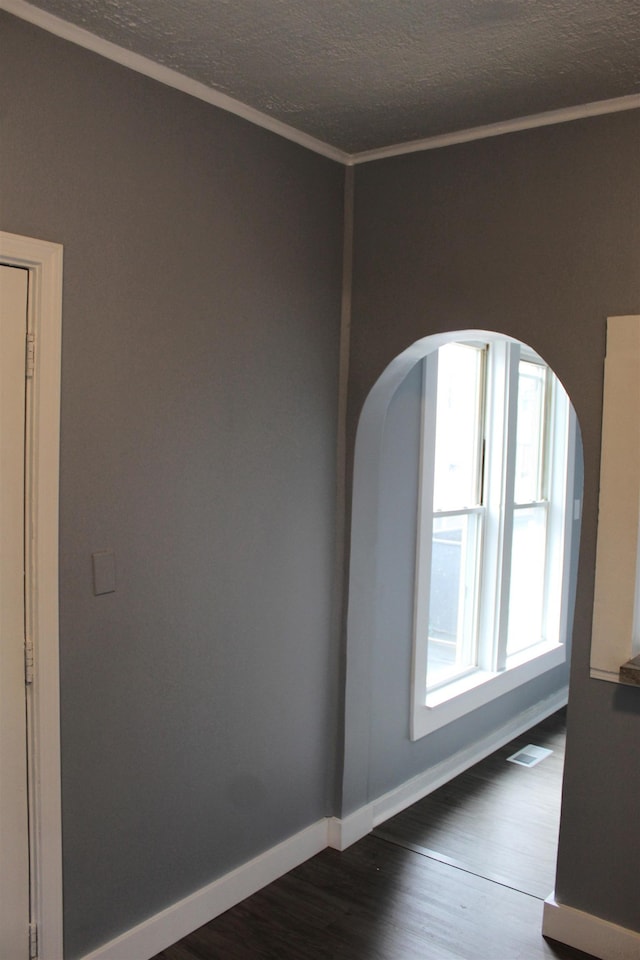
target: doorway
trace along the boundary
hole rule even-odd
[[[23,268],[0,265],[0,545],[0,865],[0,947],[3,955],[21,960],[29,956],[30,893],[28,792],[27,775],[27,729],[25,677],[26,660],[24,495],[25,491],[25,347],[27,331],[28,271]]]
[[[2,612],[0,616],[1,773],[0,786],[0,954],[21,960],[37,955],[42,960],[58,960],[63,955],[58,634],[58,506],[62,251],[61,245],[0,232],[0,333],[2,340],[0,371],[0,429],[2,436],[0,488],[1,557],[0,561]]]
[[[549,647],[504,669],[484,669],[480,663],[462,679],[459,688],[426,702],[426,671],[415,656],[417,636],[427,636],[416,616],[418,532],[424,471],[420,447],[426,413],[434,410],[424,394],[424,358],[453,340],[517,344],[513,339],[491,331],[467,330],[432,335],[411,345],[384,370],[366,398],[359,420],[354,461],[345,694],[345,734],[341,813],[363,832],[428,793],[562,707],[567,699],[569,651],[576,574],[582,477],[582,455],[577,424],[575,456],[569,456],[563,484],[572,509],[564,511],[572,540],[557,581],[562,583],[562,609],[556,636],[549,637]],[[415,732],[410,724],[419,706],[430,726]]]

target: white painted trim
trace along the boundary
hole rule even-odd
[[[640,108],[640,94],[631,94],[617,98],[568,107],[443,134],[418,140],[391,145],[350,155],[348,162],[352,164],[358,164],[480,140],[516,132]]]
[[[84,960],[147,960],[193,931],[264,887],[327,847],[327,820],[322,819],[250,861],[167,908],[83,957]]]
[[[596,916],[556,902],[552,894],[544,903],[542,932],[545,936],[587,953],[602,960],[636,960],[640,955],[640,933],[602,919]]]
[[[591,676],[619,683],[619,667],[640,652],[640,435],[638,427],[640,412],[640,315],[608,317],[604,377],[600,480],[596,560],[590,665]]]
[[[493,731],[489,735],[439,762],[425,772],[407,781],[393,790],[373,801],[373,825],[377,826],[442,786],[566,705],[568,694],[568,687],[563,687],[551,696],[522,712],[507,723]]]
[[[329,822],[329,846],[342,851],[368,834],[371,830],[436,790],[567,704],[568,687],[563,687],[553,695],[522,712],[513,719],[485,737],[436,764],[428,770],[414,777],[362,807],[342,820],[334,818]]]
[[[147,960],[296,867],[327,847],[342,851],[371,832],[373,828],[436,789],[566,704],[566,688],[525,712],[487,737],[351,814],[343,819],[331,818],[319,821],[222,877],[139,924],[83,957],[83,960]]]
[[[61,826],[58,631],[58,528],[59,436],[62,282],[62,247],[57,244],[0,232],[0,259],[5,263],[30,270],[29,293],[29,320],[36,339],[36,374],[30,383],[27,407],[27,481],[32,509],[26,521],[31,531],[28,559],[28,581],[27,620],[31,629],[36,661],[35,681],[28,693],[31,746],[30,773],[34,825],[32,831],[34,881],[32,909],[39,926],[39,960],[59,960],[62,955],[62,849]]]
[[[103,39],[79,27],[21,0],[0,0],[0,8],[57,36],[164,84],[242,118],[314,152],[348,166],[485,139],[505,134],[597,116],[640,108],[640,94],[632,94],[616,98],[588,103],[480,126],[351,154],[301,131],[242,102],[174,70]]]
[[[328,846],[339,851],[343,851],[371,832],[374,826],[373,817],[373,804],[368,804],[342,819],[338,818],[330,818],[328,822]]]
[[[411,718],[411,739],[416,740],[428,735],[457,719],[464,716],[543,674],[565,663],[567,656],[566,644],[554,643],[515,666],[501,672],[487,672],[479,671],[427,696],[427,705],[417,705]],[[526,651],[523,656],[529,656],[531,651]]]
[[[202,83],[139,54],[135,53],[21,0],[0,0],[0,8],[53,34],[132,70],[248,121],[327,158],[344,164],[348,163],[349,155],[343,151]]]
[[[427,661],[433,514],[433,476],[434,472],[438,367],[436,351],[426,356],[422,396],[422,422],[417,537],[410,735],[413,741],[431,733],[566,661],[567,651],[565,643],[568,610],[572,531],[573,465],[568,461],[576,446],[568,441],[575,435],[576,419],[568,397],[551,369],[547,367],[553,387],[551,481],[544,592],[545,600],[542,634],[547,640],[507,659],[507,633],[514,501],[513,494],[516,455],[515,442],[519,364],[522,345],[510,339],[488,340],[492,347],[486,362],[486,456],[489,467],[485,493],[483,532],[479,563],[486,576],[479,577],[482,585],[479,592],[478,669],[431,692],[424,693]],[[542,358],[523,344],[524,357],[545,364]]]
[[[146,920],[88,954],[81,960],[147,960],[296,867],[327,847],[342,851],[371,832],[373,828],[444,784],[566,704],[567,688],[522,713],[487,737],[359,809],[343,819],[329,818],[317,822],[215,881]]]
[[[619,682],[619,669],[614,671],[605,670],[592,667],[590,669],[590,678],[617,683]]]

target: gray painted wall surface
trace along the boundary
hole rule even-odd
[[[64,841],[65,957],[73,959],[328,813],[334,755],[338,649],[331,630],[335,516],[334,497],[343,169],[257,128],[0,13],[2,114],[1,229],[64,244],[60,543],[62,762]],[[90,553],[107,548],[116,552],[117,592],[93,596]]]
[[[337,649],[330,637],[342,190],[341,169],[252,126],[0,14],[0,88],[2,92],[1,228],[65,244],[61,497],[61,622],[66,958],[75,957],[330,811],[338,674]],[[433,331],[475,326],[504,331],[533,344],[564,380],[579,414],[585,446],[585,511],[577,601],[558,894],[567,903],[640,930],[635,889],[640,833],[634,826],[640,775],[634,758],[640,717],[639,694],[588,679],[605,316],[640,311],[640,116],[620,114],[363,166],[356,171],[356,260],[349,429],[352,444],[362,400],[389,361],[413,341]],[[419,745],[406,741],[407,653],[382,644],[371,651],[376,689],[389,680],[371,724],[370,785],[354,806],[433,763],[459,737],[454,725]],[[92,596],[90,553],[104,547],[117,551],[118,592]],[[478,734],[486,733],[522,704],[517,692],[476,716]],[[526,688],[531,701],[544,695],[545,680]],[[406,553],[413,532],[405,526],[396,547]]]
[[[501,331],[528,342],[545,357],[566,386],[580,419],[585,459],[584,509],[573,642],[564,802],[556,893],[561,901],[633,929],[640,929],[637,889],[640,837],[636,815],[640,784],[640,768],[635,760],[640,729],[640,694],[588,678],[594,576],[603,366],[607,315],[640,313],[640,113],[633,112],[546,128],[367,165],[356,170],[354,286],[349,429],[352,440],[364,398],[388,363],[414,340],[436,331],[476,327]],[[392,724],[374,712],[371,767],[378,786],[398,783],[428,759],[422,743],[411,745],[396,732],[393,750]],[[376,654],[380,678],[392,654],[389,647]],[[499,700],[492,721],[498,720]]]

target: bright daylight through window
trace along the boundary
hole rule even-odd
[[[557,378],[537,354],[515,341],[496,337],[489,342],[451,342],[430,353],[423,362],[423,418],[415,628],[413,737],[419,736],[564,661],[568,573],[572,512],[575,421],[568,398]]]

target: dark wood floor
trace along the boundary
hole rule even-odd
[[[477,875],[544,900],[553,891],[560,812],[560,794],[564,759],[565,715],[564,711],[551,717],[375,830],[376,835],[447,863],[451,863]],[[552,754],[532,768],[524,767],[507,762],[507,758],[530,743],[553,750]]]
[[[553,890],[564,745],[564,714],[560,712],[399,815],[344,852],[326,850],[166,950],[153,960],[553,960],[584,960],[588,955],[545,941],[540,934],[543,899]],[[507,757],[529,743],[553,749],[553,754],[532,768],[522,767],[505,761]]]

